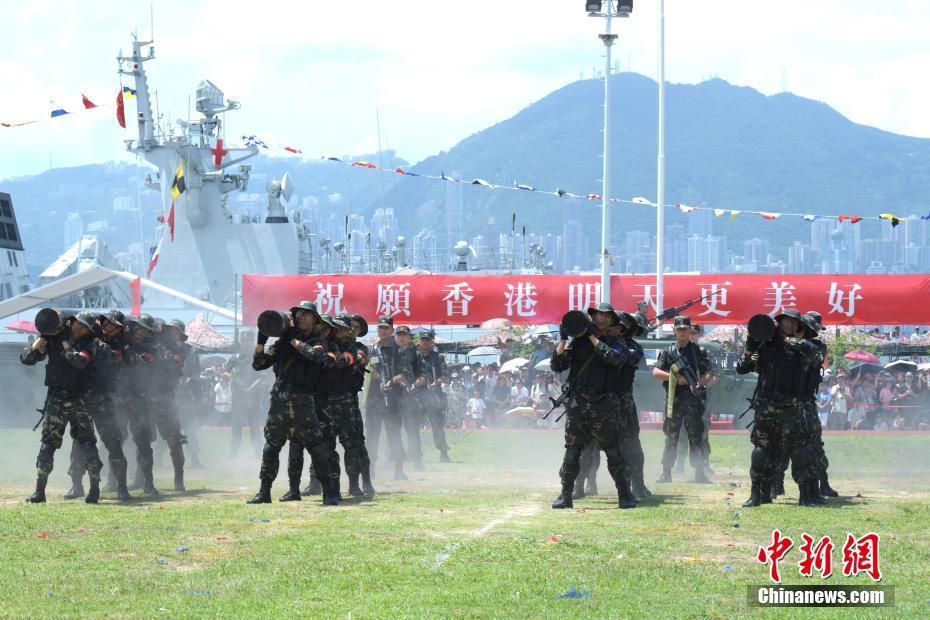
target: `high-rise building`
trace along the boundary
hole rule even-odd
[[[580,223],[574,219],[568,219],[563,226],[563,253],[562,264],[560,268],[561,272],[566,272],[578,270],[585,270],[590,268],[590,259],[589,252],[588,237],[582,233],[582,228]]]
[[[703,209],[692,211],[687,217],[688,225],[688,236],[698,235],[700,237],[705,238],[713,235],[713,220],[714,216],[712,211]]]
[[[462,183],[447,183],[445,196],[446,224],[446,245],[449,250],[459,241],[464,239],[464,189]],[[453,172],[453,176],[458,178],[458,172]]]
[[[761,269],[769,263],[769,246],[767,240],[757,238],[753,238],[745,241],[743,245],[744,251],[744,263],[755,263],[757,271]]]

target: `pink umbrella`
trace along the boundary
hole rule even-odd
[[[18,320],[5,325],[6,329],[22,333],[26,333],[37,334],[38,332],[33,322],[22,320]]]
[[[489,330],[507,329],[513,326],[513,322],[508,319],[504,318],[494,318],[481,322],[480,329]]]
[[[855,350],[844,355],[844,359],[861,362],[866,362],[875,364],[879,364],[879,358],[872,354],[861,350]]]

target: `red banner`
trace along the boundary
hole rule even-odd
[[[595,305],[600,296],[600,277],[593,275],[482,275],[466,272],[435,275],[343,275],[243,276],[243,321],[252,324],[263,309],[286,309],[305,299],[315,301],[321,313],[348,312],[362,314],[369,322],[383,315],[394,316],[396,324],[478,324],[491,318],[506,318],[517,324],[556,324],[569,309],[584,309]],[[703,298],[684,312],[701,324],[743,324],[756,313],[776,314],[787,307],[821,312],[825,324],[873,325],[890,324],[930,324],[930,275],[825,275],[710,274],[665,276],[664,304],[666,308]],[[616,309],[634,311],[638,302],[646,301],[655,313],[655,276],[614,275],[611,281],[611,302]]]

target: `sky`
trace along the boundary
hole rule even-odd
[[[153,10],[156,60],[145,64],[164,123],[188,116],[189,99],[201,79],[210,79],[243,107],[226,115],[228,139],[249,133],[301,147],[307,158],[377,151],[379,145],[378,116],[381,122],[381,146],[413,162],[450,147],[470,135],[507,118],[551,92],[603,67],[602,20],[586,16],[582,0],[354,1],[343,0],[267,1],[156,0],[152,2],[41,0],[0,0],[4,29],[0,44],[0,123],[42,118],[40,123],[0,131],[0,179],[40,173],[45,169],[116,160],[132,161],[122,142],[133,137],[133,102],[128,103],[129,132],[118,127],[112,105],[81,113],[81,93],[98,103],[112,104],[120,84],[115,58],[119,50],[129,51],[132,32],[149,37]],[[930,62],[930,1],[798,0],[767,2],[736,0],[666,0],[666,80],[675,83],[698,83],[714,76],[773,95],[784,90],[825,102],[856,122],[907,135],[930,137],[930,83],[924,78]],[[636,0],[632,17],[614,23],[620,36],[613,53],[621,68],[654,77],[657,73],[658,0]],[[51,102],[75,114],[48,120]]]

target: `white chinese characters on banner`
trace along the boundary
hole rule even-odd
[[[406,283],[378,284],[378,290],[376,314],[382,316],[394,317],[402,314],[408,317],[410,316],[410,282]]]
[[[335,284],[316,282],[316,297],[314,302],[320,314],[338,315],[342,312],[343,284],[339,283]]]
[[[507,290],[504,294],[506,301],[507,316],[530,317],[536,316],[536,309],[538,292],[537,288],[534,284],[527,282],[521,282],[515,285],[507,283]]]
[[[706,309],[697,316],[717,315],[715,316],[725,317],[729,315],[731,311],[721,308],[727,304],[727,287],[732,285],[730,281],[726,281],[722,284],[714,283],[701,285],[701,303]]]
[[[466,282],[460,282],[447,285],[442,290],[447,295],[441,299],[446,302],[446,308],[447,316],[468,316],[469,307],[469,303],[474,297],[472,287]]]
[[[653,313],[658,313],[658,303],[655,291],[656,285],[654,284],[639,284],[635,286],[643,289],[638,299],[639,303],[646,303]]]
[[[853,317],[855,313],[855,301],[864,299],[858,292],[862,287],[857,283],[842,285],[836,282],[831,282],[831,286],[829,292],[828,303],[830,307],[829,314],[844,314],[848,317]],[[845,292],[843,288],[847,289]]]
[[[599,303],[601,295],[601,284],[599,283],[582,283],[570,284],[568,287],[568,310],[586,310],[589,308],[594,307]]]
[[[795,293],[795,286],[785,281],[779,282],[772,281],[770,286],[766,288],[765,300],[770,305],[769,315],[774,317],[789,308],[794,308],[797,306]]]

